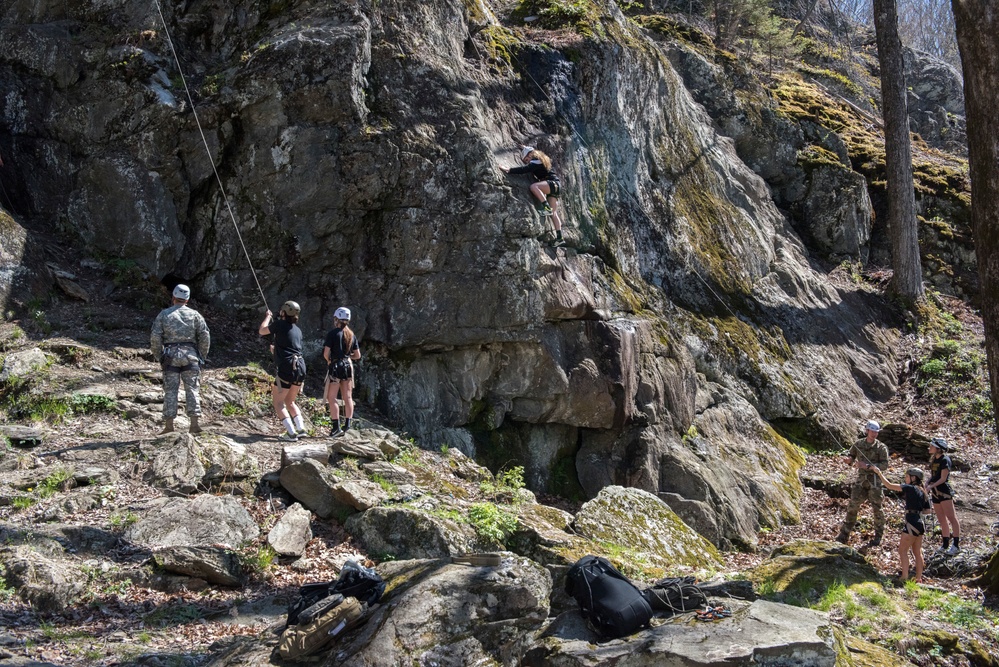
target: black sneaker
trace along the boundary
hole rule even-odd
[[[562,238],[555,238],[551,243],[551,247],[556,248],[563,247],[567,244],[565,244],[565,240]]]
[[[331,429],[330,437],[339,437],[344,435],[344,432],[341,427],[338,425]]]
[[[543,216],[553,216],[553,211],[551,207],[548,203],[545,203],[539,210]]]

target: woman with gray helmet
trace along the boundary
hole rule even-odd
[[[951,555],[956,555],[960,550],[960,525],[957,518],[954,503],[954,493],[950,483],[950,472],[952,468],[952,461],[947,453],[950,448],[946,440],[941,437],[933,437],[929,446],[931,476],[926,488],[931,495],[934,509],[941,530],[942,540],[942,545],[939,550]]]
[[[275,381],[272,387],[272,398],[275,411],[287,432],[279,437],[282,441],[296,441],[300,435],[305,435],[304,419],[295,401],[306,378],[306,368],[303,355],[303,344],[302,332],[297,324],[301,308],[298,303],[290,300],[284,303],[279,312],[279,320],[273,320],[272,312],[268,309],[258,331],[261,336],[274,334],[273,349],[276,365]]]
[[[351,362],[360,359],[361,355],[357,338],[349,326],[351,311],[345,307],[338,307],[334,314],[334,327],[327,335],[324,342],[323,355],[328,364],[324,394],[329,406],[329,412],[332,422],[331,437],[341,437],[350,428],[354,409],[352,397],[353,379],[353,367]],[[343,397],[345,421],[341,427],[339,416],[338,393]]]
[[[903,484],[893,484],[887,480],[881,470],[875,467],[870,468],[879,477],[886,489],[903,493],[905,512],[898,550],[900,560],[901,580],[907,580],[909,573],[909,552],[912,551],[915,570],[914,582],[921,583],[924,566],[924,560],[922,554],[922,544],[925,527],[922,520],[922,513],[930,511],[930,503],[922,487],[924,474],[920,468],[909,468],[903,476]]]

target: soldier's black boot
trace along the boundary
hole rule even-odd
[[[199,423],[199,415],[191,415],[190,418],[190,425],[189,432],[192,434],[198,434],[202,433],[202,429]]]
[[[872,539],[870,540],[869,545],[873,547],[874,546],[878,546],[881,544],[883,535],[883,530],[876,530],[874,535]]]
[[[164,418],[164,424],[163,429],[158,433],[161,435],[169,433],[174,431],[174,418]]]
[[[834,540],[842,544],[847,544],[849,539],[850,531],[842,529]]]

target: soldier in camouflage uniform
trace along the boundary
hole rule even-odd
[[[201,433],[199,418],[201,413],[199,392],[200,380],[200,367],[209,352],[210,342],[210,332],[202,315],[187,306],[191,290],[185,285],[177,285],[173,291],[172,306],[161,311],[154,321],[151,333],[151,350],[156,360],[160,362],[163,369],[163,380],[165,395],[163,412],[164,427],[160,434],[172,432],[178,409],[178,397],[180,382],[184,384],[186,396],[186,412],[190,419],[190,433]]]
[[[871,504],[875,527],[875,534],[869,545],[874,546],[880,544],[884,532],[885,518],[883,507],[883,486],[878,476],[874,471],[875,467],[883,471],[887,469],[889,464],[889,454],[886,446],[876,439],[881,426],[875,421],[869,421],[866,425],[864,438],[859,439],[850,449],[844,461],[850,465],[858,468],[857,477],[852,487],[846,516],[836,540],[844,544],[848,542],[849,536],[855,525],[860,507],[866,501]]]

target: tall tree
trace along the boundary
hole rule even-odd
[[[882,108],[885,131],[886,170],[888,208],[888,229],[891,242],[894,275],[890,287],[892,292],[910,302],[915,302],[924,296],[921,262],[919,251],[910,139],[908,121],[902,45],[898,32],[898,24],[895,0],[874,0],[873,5],[878,51],[882,97]]]
[[[964,79],[972,202],[972,222],[981,291],[981,306],[984,325],[994,416],[999,424],[999,355],[999,113],[999,40],[999,5],[993,0],[952,0]]]

